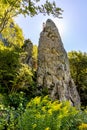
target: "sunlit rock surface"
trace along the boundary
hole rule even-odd
[[[65,101],[68,100],[70,101],[71,105],[79,107],[80,105],[80,100],[76,87],[70,74],[69,63],[68,59],[67,54],[63,46],[63,44],[60,35],[56,26],[52,20],[48,19],[46,22],[46,24],[43,29],[43,30],[40,35],[38,50],[38,64],[37,77],[38,91],[43,92],[47,92],[52,99],[59,99],[60,101],[65,100]]]

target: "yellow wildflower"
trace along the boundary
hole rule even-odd
[[[68,114],[68,109],[66,105],[62,110],[63,110],[62,113],[63,111],[65,116],[66,115]]]
[[[34,130],[35,127],[36,129],[37,124],[35,124],[32,126]]]
[[[87,124],[83,123],[79,126],[79,130],[87,130]]]
[[[52,109],[49,109],[48,112],[49,115],[52,115]]]
[[[36,97],[33,99],[33,103],[38,105],[39,103],[40,105],[41,97]]]
[[[63,117],[62,113],[61,115],[58,116],[58,119],[62,119]]]
[[[38,111],[36,114],[36,118],[41,118],[41,115]]]
[[[56,111],[60,109],[62,105],[62,103],[58,104],[56,104],[52,106],[53,111]]]
[[[43,113],[44,112],[46,112],[46,109],[44,105],[42,108]]]
[[[46,130],[50,130],[50,128],[48,127],[46,128],[44,129]]]
[[[43,100],[48,100],[48,95],[44,97]]]
[[[53,105],[59,104],[59,101],[57,100],[53,102]]]
[[[43,103],[47,104],[49,101],[48,95],[46,96],[42,99],[42,103]]]
[[[32,104],[39,105],[40,104],[41,98],[42,97],[35,97],[35,98],[31,100],[32,101],[28,103],[27,106],[28,107],[30,107],[34,105]]]

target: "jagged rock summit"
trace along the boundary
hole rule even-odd
[[[43,29],[43,30],[40,35],[38,50],[38,63],[37,78],[37,82],[39,91],[44,92],[46,92],[53,100],[55,99],[59,99],[60,101],[65,100],[69,100],[72,105],[75,106],[79,107],[80,105],[80,98],[77,91],[76,87],[70,74],[69,63],[68,59],[67,54],[63,46],[63,44],[59,33],[57,28],[55,24],[52,20],[48,19],[46,22],[46,24]]]

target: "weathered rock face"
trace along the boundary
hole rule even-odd
[[[23,59],[22,57],[23,60],[23,63],[25,63],[29,65],[31,68],[32,66],[32,56],[33,46],[32,42],[28,39],[29,40],[25,40],[25,45],[24,43],[23,49],[26,53],[26,55]]]
[[[63,46],[63,44],[57,28],[53,22],[52,20],[48,19],[46,23],[46,25],[42,32],[41,32],[39,41],[38,54],[38,65],[37,78],[38,88],[43,91],[46,89],[49,95],[52,99],[59,99],[60,101],[65,100],[69,100],[72,105],[79,107],[80,105],[80,99],[78,93],[76,89],[76,87],[70,75],[69,63],[68,59],[67,54]]]

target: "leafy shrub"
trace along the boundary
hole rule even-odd
[[[14,48],[7,47],[1,44],[0,45],[0,91],[4,93],[5,91],[6,93],[9,92],[7,93],[11,92],[12,88],[12,83],[13,85],[12,81],[13,82],[19,69],[20,63],[19,59],[20,55],[19,56],[20,52],[19,50],[21,49],[18,50]]]
[[[0,130],[17,130],[18,128],[18,119],[19,115],[21,115],[24,111],[24,109],[26,105],[26,101],[25,94],[22,92],[18,93],[13,93],[8,95],[8,100],[7,103],[8,101],[8,106],[3,100],[6,100],[7,99],[7,96],[6,99],[5,98],[4,94],[3,97],[2,96],[0,93],[0,97],[1,97],[3,98],[1,99],[0,104]]]
[[[83,123],[79,126],[79,130],[87,130],[87,124]]]
[[[8,106],[8,107],[3,106],[5,105],[0,105],[0,130],[18,130],[18,119],[19,115],[21,115],[23,113],[22,106],[19,106],[17,110],[13,107]]]
[[[76,52],[78,51],[72,51],[68,53],[69,60],[70,64],[70,67],[71,75],[77,87],[77,89],[81,99],[81,104],[82,106],[86,106],[87,104],[87,54],[85,51],[84,53],[80,51]]]
[[[33,99],[28,103],[24,113],[19,117],[19,119],[18,126],[20,130],[79,130],[79,126],[83,123],[87,123],[87,118],[86,120],[87,114],[87,112],[85,111],[83,112],[79,110],[76,110],[76,108],[72,107],[69,102],[61,102],[61,103],[58,101],[53,101],[48,98],[48,96],[47,96],[43,98],[39,97],[36,97]]]
[[[5,130],[3,129],[10,130],[87,130],[87,110],[82,111],[80,110],[76,110],[76,108],[72,107],[69,102],[65,102],[53,101],[48,98],[48,96],[43,97],[45,98],[37,97],[33,98],[35,99],[31,99],[31,100],[27,105],[25,110],[25,107],[23,105],[24,100],[23,93],[21,93],[20,95],[19,93],[20,103],[16,98],[15,100],[15,96],[18,98],[18,95],[13,95],[12,96],[11,98],[13,98],[13,103],[14,101],[18,103],[19,103],[17,108],[15,110],[15,108],[11,106],[5,107],[4,105],[0,105],[0,130]]]
[[[22,92],[18,92],[14,93],[8,95],[9,99],[8,97],[8,103],[10,107],[14,107],[16,109],[20,108],[21,105],[22,109],[24,109],[26,105],[27,99],[26,101],[25,94],[25,93],[21,91]]]

